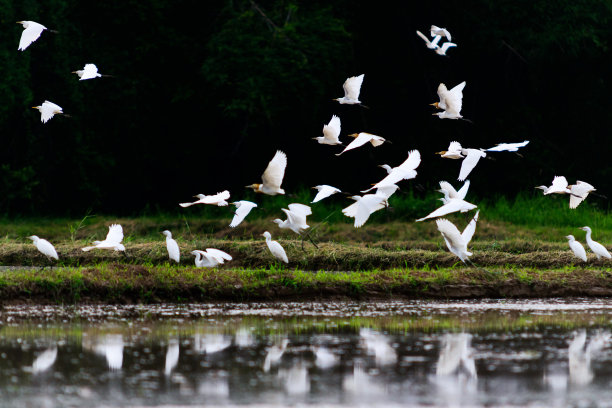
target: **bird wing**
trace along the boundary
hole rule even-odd
[[[377,210],[379,206],[385,199],[384,197],[375,195],[364,195],[357,203],[357,208],[354,225],[357,228],[363,226],[371,214]]]
[[[173,239],[171,238],[167,238],[166,241],[167,249],[169,256],[169,258],[176,261],[176,262],[180,262],[180,249],[177,242]]]
[[[449,144],[448,151],[451,152],[460,152],[462,148],[460,143],[455,141],[453,141]]]
[[[232,256],[225,252],[217,249],[211,248],[207,248],[205,252],[202,254],[207,254],[215,258],[221,263],[223,263],[225,259],[226,260],[230,261],[233,259]]]
[[[268,185],[276,188],[280,188],[284,175],[287,164],[287,158],[285,153],[279,150],[275,155],[268,165],[262,176],[262,180],[264,185]]]
[[[121,243],[124,237],[122,226],[118,224],[114,224],[109,227],[109,231],[107,235],[105,240],[109,243]]]
[[[430,42],[430,46],[437,48],[438,46],[438,44],[442,37],[440,35],[436,35],[433,40]]]
[[[456,47],[457,45],[457,44],[449,42],[446,42],[442,44],[441,49],[441,53],[445,54],[449,47]]]
[[[236,207],[235,214],[229,226],[233,228],[240,224],[250,212],[253,208],[257,207],[257,204],[247,201],[240,201],[235,203]]]
[[[225,190],[214,195],[204,196],[204,198],[200,199],[199,202],[206,204],[216,204],[227,200],[230,198],[230,194],[228,190]]]
[[[502,143],[498,144],[494,147],[486,150],[489,151],[494,151],[498,152],[505,151],[509,151],[513,152],[518,150],[521,146],[522,147],[526,146],[529,142],[530,141],[523,141],[525,142],[517,143]]]
[[[24,29],[21,36],[19,44],[18,50],[24,50],[33,42],[39,38],[42,32],[46,28],[40,24],[33,22],[29,22],[28,27]]]
[[[466,83],[466,81],[464,81],[454,87],[449,91],[449,94],[453,95],[453,96],[461,98],[463,97],[463,93],[462,92],[465,87]],[[450,43],[445,43],[443,46],[444,49],[444,45],[449,44]]]
[[[475,215],[472,219],[468,224],[461,235],[464,243],[467,245],[471,240],[475,232],[476,226],[476,222],[477,224],[479,214],[479,210],[478,210]]]
[[[463,149],[467,151],[467,156],[463,159],[458,180],[460,181],[464,181],[477,164],[481,157],[485,157],[487,154],[479,150],[473,149]]]
[[[454,212],[472,209],[476,208],[476,206],[463,200],[456,199],[452,199],[447,203],[440,207],[425,217],[424,217],[415,221],[422,221],[426,219],[435,218],[443,216]]]
[[[325,138],[331,142],[337,142],[341,131],[341,123],[339,117],[334,114],[329,123],[323,127],[323,134]]]
[[[450,32],[447,29],[438,27],[434,25],[432,25],[430,29],[430,34],[432,37],[436,35],[440,35],[446,37],[448,41],[452,40]]]
[[[552,184],[549,190],[544,193],[545,195],[550,194],[556,192],[562,192],[566,190],[567,190],[568,184],[567,179],[563,176],[555,176],[553,180]]]
[[[460,248],[464,243],[463,238],[461,234],[455,225],[450,221],[446,219],[437,219],[436,222],[438,229],[447,241],[450,242],[451,246],[456,248]]]
[[[385,142],[385,139],[379,136],[373,135],[371,135],[370,143],[375,147],[377,147],[381,145]]]
[[[389,184],[391,185],[384,185],[377,188],[375,195],[385,197],[383,198],[387,199],[396,192],[399,188],[398,186],[394,184]]]
[[[465,81],[462,83],[463,87],[458,88],[460,84],[453,89],[453,91],[449,91],[445,93],[443,101],[445,106],[445,110],[450,111],[448,112],[459,114],[462,108],[462,99],[463,95],[462,90],[465,85]]]
[[[47,256],[57,259],[58,259],[58,255],[54,247],[51,243],[44,239],[40,239],[37,246],[40,252]]]
[[[273,256],[281,260],[286,263],[288,263],[288,258],[284,249],[281,244],[276,241],[271,241],[267,243],[271,253],[273,254]]]
[[[411,152],[410,150],[408,157],[399,167],[400,168],[405,171],[414,170],[420,165],[421,160],[421,156],[419,151],[417,150],[412,150]]]
[[[419,31],[417,30],[416,32],[418,36],[422,38],[426,43],[428,46],[431,43],[429,39],[423,34]]]
[[[347,78],[343,85],[343,87],[345,94],[345,98],[355,100],[359,99],[360,90],[364,78],[364,74]]]
[[[306,218],[307,216],[312,214],[311,208],[306,205],[297,203],[288,204],[289,210],[284,209],[282,210],[286,213],[290,223],[295,225],[302,226],[307,225]]]
[[[470,181],[468,180],[466,180],[464,184],[461,188],[457,193],[457,198],[461,199],[463,200],[467,194],[470,184]]]
[[[439,184],[442,190],[444,190],[448,192],[449,198],[458,198],[459,194],[451,184],[445,181],[440,181]]]
[[[350,143],[346,147],[343,151],[335,155],[337,155],[338,156],[345,152],[359,147],[362,146],[371,140],[373,135],[372,135],[368,133],[362,132]]]
[[[574,210],[582,201],[586,199],[589,193],[590,192],[595,190],[593,186],[588,183],[580,181],[576,181],[578,182],[570,187],[570,196],[569,207]]]
[[[83,69],[83,73],[79,79],[79,80],[83,80],[95,78],[98,76],[98,70],[95,64],[90,63],[85,65]]]
[[[320,185],[322,186],[317,186],[319,189],[319,191],[312,202],[313,203],[317,202],[334,194],[340,192],[340,190],[334,187],[327,185]]]
[[[444,83],[440,83],[437,89],[437,93],[439,100],[439,109],[446,109],[445,100],[448,90]]]

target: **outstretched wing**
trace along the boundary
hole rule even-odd
[[[280,188],[284,175],[287,164],[287,158],[285,153],[279,150],[275,155],[268,165],[262,176],[262,180],[264,185],[269,185],[276,188]]]
[[[233,228],[240,224],[250,212],[254,208],[258,205],[249,201],[243,201],[235,202],[236,208],[235,214],[229,226]]]
[[[42,32],[46,28],[40,24],[33,22],[29,22],[28,28],[25,28],[21,36],[19,44],[18,50],[24,50],[33,42],[39,38]]]
[[[359,200],[357,204],[357,208],[355,218],[354,227],[358,228],[364,225],[367,220],[372,213],[380,209],[380,205],[385,199],[384,197],[375,195],[365,195]]]
[[[453,141],[449,144],[449,146],[448,151],[455,152],[460,152],[462,148],[461,144],[459,142]]]
[[[98,76],[98,70],[95,64],[89,63],[85,65],[83,69],[83,73],[79,79],[80,80],[85,80],[95,78]]]
[[[441,49],[441,53],[444,54],[445,54],[448,49],[448,48],[452,47],[456,47],[457,45],[457,44],[449,42],[446,42],[442,44]]]
[[[422,221],[426,219],[435,218],[439,217],[455,212],[464,210],[466,211],[477,208],[477,206],[462,200],[452,200],[446,204],[445,204],[434,211],[425,217],[415,220],[418,221]]]
[[[418,36],[422,38],[428,46],[430,44],[430,40],[423,34],[419,31],[417,30],[416,32]]]
[[[121,243],[124,237],[122,226],[118,224],[114,224],[109,227],[109,231],[107,235],[105,240],[110,243]]]
[[[421,160],[421,156],[419,151],[417,150],[412,150],[411,152],[410,150],[408,157],[399,167],[403,170],[405,171],[414,170],[420,165]]]
[[[203,254],[208,254],[208,255],[213,257],[219,261],[221,263],[225,262],[224,261],[224,260],[228,260],[228,261],[232,260],[232,256],[223,251],[217,249],[211,248],[207,248],[205,253]]]
[[[347,78],[343,85],[343,87],[345,94],[345,98],[355,100],[359,100],[360,89],[362,85],[364,77],[364,74],[360,74],[362,75]]]
[[[442,190],[448,192],[449,196],[449,198],[457,198],[459,194],[451,184],[445,181],[440,181],[439,184]]]
[[[328,125],[323,126],[323,135],[328,141],[333,142],[337,142],[341,131],[341,123],[339,117],[334,114]]]
[[[485,157],[487,154],[479,150],[473,149],[467,149],[467,156],[463,159],[458,180],[460,181],[464,181],[477,164],[481,157]]]
[[[471,240],[475,232],[476,226],[476,222],[477,224],[479,214],[479,210],[478,210],[473,218],[468,224],[461,235],[463,239],[463,242],[467,245]]]
[[[456,248],[462,246],[463,240],[462,235],[454,224],[450,221],[446,219],[437,219],[436,222],[438,229],[443,236],[451,245],[451,246]]]
[[[327,185],[319,185],[321,186],[316,186],[319,191],[311,203],[315,203],[336,193],[340,192],[340,190],[334,187]]]
[[[373,135],[368,133],[362,132],[348,145],[346,147],[343,151],[335,155],[337,155],[338,156],[345,152],[359,147],[362,146],[371,140]]]

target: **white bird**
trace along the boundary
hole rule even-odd
[[[166,376],[170,375],[172,371],[176,366],[178,362],[179,358],[180,349],[178,340],[174,339],[169,342],[167,350],[165,364],[165,368],[164,372]]]
[[[486,157],[486,153],[481,149],[463,148],[460,152],[465,156],[462,163],[458,180],[463,181],[467,178],[470,173],[474,168],[480,159]]]
[[[350,77],[346,79],[343,85],[344,93],[344,97],[333,99],[342,104],[362,104],[359,100],[360,89],[362,85],[364,77],[364,74],[360,74],[362,75]]]
[[[587,257],[586,252],[583,246],[580,242],[576,241],[573,235],[569,235],[565,237],[569,240],[569,246],[570,248],[573,252],[575,256],[579,258],[585,262],[587,261]]]
[[[515,143],[502,143],[498,144],[494,147],[485,150],[488,151],[498,152],[505,151],[514,152],[518,151],[519,148],[526,146],[529,142],[530,141],[523,141],[525,142]]]
[[[387,176],[379,182],[373,185],[371,188],[360,191],[365,193],[373,189],[398,183],[399,181],[412,179],[416,177],[417,173],[415,169],[420,165],[421,157],[419,150],[413,150],[408,153],[408,158],[400,165],[391,169]]]
[[[468,179],[458,191],[449,183],[445,181],[441,181],[439,182],[441,189],[437,191],[444,193],[446,196],[440,199],[443,203],[443,204],[447,204],[451,199],[456,198],[463,200],[467,194],[470,185],[470,181]],[[448,197],[444,192],[446,191],[448,193]]]
[[[588,245],[591,250],[597,256],[597,260],[603,257],[610,259],[612,257],[606,248],[601,244],[593,240],[592,240],[591,236],[592,232],[590,227],[586,226],[584,227],[580,227],[579,229],[586,231],[586,240]]]
[[[212,268],[222,264],[226,261],[232,261],[232,256],[223,251],[217,249],[211,248],[207,248],[206,251],[199,250],[195,250],[190,253],[195,255],[195,263],[196,267],[207,267]]]
[[[27,237],[32,240],[34,245],[36,246],[37,250],[47,257],[52,258],[58,260],[58,255],[54,247],[51,243],[44,239],[42,239],[35,235]]]
[[[250,212],[253,208],[257,207],[257,204],[246,200],[243,200],[231,203],[236,206],[236,210],[233,218],[229,226],[233,228],[239,225],[245,218]]]
[[[337,188],[327,185],[319,185],[312,188],[318,190],[318,192],[314,199],[311,203],[315,203],[324,199],[334,194],[341,192],[341,190]]]
[[[450,195],[448,191],[444,189],[440,190],[444,193],[444,197],[442,200],[445,204],[434,211],[425,217],[415,220],[418,222],[422,221],[426,219],[435,218],[439,217],[455,212],[459,211],[463,213],[471,210],[477,208],[477,206],[465,201],[461,198],[450,198]]]
[[[446,56],[446,53],[449,48],[458,46],[457,45],[457,44],[450,42],[444,42],[442,45],[434,50],[438,55]]]
[[[424,34],[417,30],[416,32],[418,36],[422,38],[425,42],[426,45],[428,49],[432,49],[434,50],[438,48],[438,44],[440,40],[443,37],[440,35],[436,35],[430,42],[429,38],[424,35]]]
[[[466,260],[473,254],[467,250],[467,246],[471,240],[475,231],[479,213],[479,211],[477,211],[474,217],[466,227],[462,234],[453,223],[446,219],[440,219],[436,220],[437,226],[444,239],[449,250],[454,254],[460,258],[462,262],[466,263]]]
[[[364,132],[358,133],[347,135],[356,139],[350,143],[346,146],[344,150],[336,155],[336,157],[347,151],[360,147],[369,142],[375,147],[382,145],[386,140],[379,136]]]
[[[333,114],[332,118],[328,124],[323,126],[323,136],[316,137],[312,139],[317,140],[319,144],[335,145],[342,144],[339,140],[339,136],[341,131],[341,123],[339,117]]]
[[[309,228],[309,226],[306,222],[307,216],[312,214],[311,208],[306,205],[297,203],[293,203],[288,205],[289,209],[281,209],[287,216],[287,220],[275,219],[272,221],[277,224],[281,229],[290,229],[296,233],[301,234],[305,230]]]
[[[439,102],[435,102],[429,105],[436,107],[438,109],[446,110],[450,103],[450,106],[459,111],[461,110],[462,104],[463,93],[462,92],[466,85],[466,81],[464,81],[454,87],[450,90],[448,90],[444,83],[440,83],[437,90],[437,94],[439,98]]]
[[[285,251],[282,246],[278,242],[271,239],[271,234],[266,230],[262,235],[265,237],[267,246],[274,257],[288,264],[288,259]]]
[[[261,193],[270,195],[285,194],[285,192],[281,187],[282,182],[287,164],[287,158],[285,153],[279,150],[275,155],[268,165],[262,176],[262,184],[253,184],[246,187],[251,188],[257,193]]]
[[[431,37],[440,36],[445,36],[448,41],[452,40],[450,32],[447,29],[438,27],[434,25],[432,25],[430,29],[430,33]]]
[[[275,344],[269,348],[268,348],[266,356],[264,360],[263,369],[264,372],[268,372],[270,370],[271,366],[275,365],[279,363],[290,341],[286,338],[282,340],[281,344]]]
[[[354,196],[352,197],[356,202],[347,207],[342,210],[343,214],[348,217],[354,218],[354,227],[357,228],[363,226],[368,219],[370,215],[379,210],[388,206],[388,198],[398,189],[397,185],[387,185],[378,188],[375,194],[367,194],[363,196]]]
[[[570,198],[569,205],[570,209],[575,209],[582,201],[586,199],[589,193],[596,190],[593,186],[588,183],[580,181],[577,181],[576,184],[568,186],[570,193]]]
[[[176,261],[174,262],[180,263],[180,250],[178,245],[176,241],[172,237],[172,233],[168,230],[166,230],[161,233],[166,236],[166,243],[168,254],[170,259]]]
[[[219,206],[227,206],[228,204],[227,200],[229,199],[230,195],[229,191],[225,190],[214,195],[209,195],[199,194],[193,197],[197,197],[198,199],[197,201],[189,203],[180,203],[179,205],[183,208],[198,204],[209,204]]]
[[[91,79],[99,77],[103,76],[102,75],[98,73],[98,69],[95,64],[91,63],[87,63],[82,70],[73,71],[72,73],[78,74],[80,82],[82,80],[84,80]]]
[[[445,151],[436,152],[436,154],[441,155],[442,158],[455,159],[463,159],[464,157],[461,152],[462,148],[460,143],[455,141],[452,141],[449,145],[448,149],[449,150]]]
[[[105,240],[101,241],[94,241],[92,246],[82,248],[83,251],[89,251],[96,248],[101,249],[105,249],[119,251],[125,251],[125,246],[121,242],[124,236],[122,226],[118,224],[114,224],[109,227],[109,232],[108,232]]]
[[[567,194],[571,192],[568,188],[568,182],[564,176],[555,176],[552,183],[553,184],[549,187],[542,185],[534,188],[543,190],[543,195],[556,194]]]
[[[46,27],[40,24],[33,21],[19,21],[18,24],[22,24],[24,28],[20,40],[18,50],[24,51],[29,45],[38,39],[43,31],[48,29]]]
[[[51,367],[55,363],[57,356],[57,346],[54,346],[47,349],[37,357],[34,361],[32,365],[32,373],[39,373],[45,371]]]
[[[52,118],[55,114],[63,114],[66,116],[63,112],[63,109],[58,105],[49,101],[45,100],[40,106],[36,106],[31,108],[38,109],[41,115],[41,123],[45,123]]]

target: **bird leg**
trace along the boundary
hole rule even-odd
[[[360,103],[359,106],[362,106],[360,107],[367,109],[371,109],[369,107]]]

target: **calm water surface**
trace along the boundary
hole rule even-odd
[[[78,407],[281,406],[378,407],[563,406],[612,406],[612,302],[606,299],[530,300],[524,301],[341,303],[282,303],[131,306],[35,307],[4,307],[0,313],[0,407]]]

